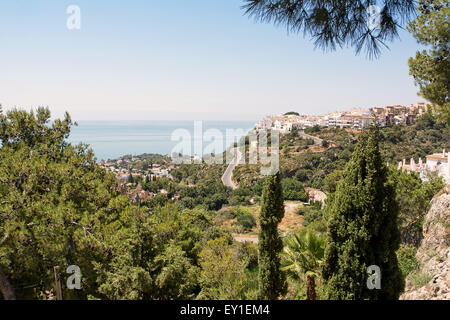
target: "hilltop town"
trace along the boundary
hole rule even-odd
[[[332,128],[342,128],[363,129],[368,128],[376,116],[378,124],[382,127],[391,126],[397,124],[403,124],[410,125],[415,123],[416,119],[422,115],[427,111],[427,107],[432,105],[422,102],[409,106],[397,105],[381,107],[376,107],[368,109],[356,108],[341,112],[334,112],[324,115],[317,116],[307,115],[301,115],[295,112],[291,112],[281,115],[277,115],[267,116],[256,124],[255,130],[266,130],[271,129],[280,131],[282,133],[289,133],[294,127],[300,130],[316,126]]]
[[[355,108],[347,111],[330,113],[322,116],[300,115],[294,112],[290,112],[282,115],[268,116],[255,125],[255,130],[268,129],[278,130],[282,134],[288,134],[295,128],[302,136],[309,137],[314,146],[309,146],[305,152],[312,151],[317,143],[322,144],[324,140],[318,137],[305,134],[315,127],[326,129],[335,128],[357,131],[368,128],[376,117],[379,127],[390,127],[394,125],[401,125],[410,126],[415,124],[420,117],[426,113],[429,105],[420,101],[419,103],[409,106],[398,105],[372,108],[368,109]],[[136,193],[141,199],[154,197],[153,193],[144,194],[144,192],[140,187],[133,191],[126,187],[137,181],[155,181],[161,178],[173,179],[172,172],[180,166],[175,164],[169,155],[144,154],[135,156],[127,155],[116,159],[105,161],[100,161],[98,165],[113,173],[121,183],[121,191],[133,201],[137,198]],[[410,164],[406,164],[406,159],[399,163],[398,168],[402,170],[418,172],[422,179],[426,180],[429,172],[435,172],[450,184],[450,154],[443,153],[426,155],[426,163],[419,158],[417,164],[412,157]],[[322,151],[330,148],[333,146],[326,146]],[[165,189],[159,191],[165,194]],[[318,143],[310,138],[317,139]]]
[[[151,180],[162,177],[169,177],[169,171],[175,167],[172,163],[171,158],[167,156],[152,154],[144,154],[133,156],[128,154],[117,159],[103,160],[97,163],[99,166],[116,175],[116,176],[120,181],[125,182],[130,176],[134,178],[141,176],[147,177]]]

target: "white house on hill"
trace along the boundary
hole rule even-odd
[[[414,159],[411,159],[410,163],[408,166],[405,159],[399,163],[399,169],[408,171],[412,171],[420,173],[421,178],[424,179],[426,178],[426,172],[437,172],[439,176],[444,178],[445,183],[450,184],[450,152],[446,153],[444,148],[443,153],[428,155],[426,158],[426,163],[422,163],[422,159],[419,158],[419,162],[415,163]]]

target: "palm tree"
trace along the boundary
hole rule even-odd
[[[300,232],[286,239],[284,248],[282,254],[282,271],[286,271],[289,276],[295,280],[306,281],[307,295],[308,300],[316,300],[315,278],[319,276],[324,257],[325,243],[325,236],[308,231],[306,232]]]

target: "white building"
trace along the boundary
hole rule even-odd
[[[269,119],[263,119],[255,125],[255,129],[258,130],[267,130],[271,128],[273,124],[273,122]]]
[[[447,184],[450,184],[450,152],[446,154],[444,149],[442,154],[435,154],[427,156],[427,167],[429,170],[438,172],[439,176],[442,176]]]
[[[426,158],[426,163],[423,163],[420,157],[417,164],[412,158],[408,166],[405,159],[399,163],[399,169],[403,170],[410,171],[418,172],[423,180],[425,180],[427,172],[437,172],[439,176],[443,177],[445,183],[450,185],[450,152],[446,153],[444,148],[443,153],[428,155]]]
[[[290,122],[285,122],[281,120],[276,120],[273,125],[272,129],[280,131],[280,133],[287,133],[291,132],[292,128],[292,123]]]

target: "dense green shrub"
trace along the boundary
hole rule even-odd
[[[282,179],[281,183],[283,191],[284,199],[286,200],[290,200],[301,201],[305,202],[308,200],[309,196],[306,192],[302,183],[292,178],[284,178],[286,179]]]
[[[255,227],[256,225],[256,221],[253,215],[241,215],[237,217],[237,222],[241,225],[247,230],[249,230]]]
[[[415,256],[417,251],[415,248],[402,245],[397,252],[397,255],[400,269],[404,278],[405,278],[411,273],[419,268],[419,263]]]

